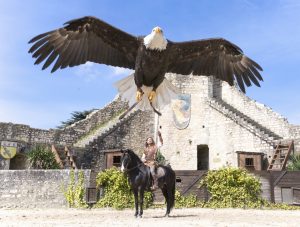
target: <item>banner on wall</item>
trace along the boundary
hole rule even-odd
[[[5,159],[11,159],[16,155],[17,151],[17,142],[5,141],[1,141],[0,151],[0,155]]]
[[[179,94],[177,98],[172,100],[171,109],[172,107],[173,117],[173,121],[175,125],[178,129],[184,129],[188,127],[190,121],[191,115],[191,95],[189,94]]]

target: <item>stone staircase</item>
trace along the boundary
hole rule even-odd
[[[55,156],[56,161],[59,165],[61,169],[78,169],[77,166],[76,161],[76,157],[71,149],[66,146],[56,146],[52,145],[51,148],[51,149]]]
[[[129,111],[125,117],[121,119],[118,118],[124,113],[122,113],[118,114],[110,119],[109,121],[105,122],[91,130],[84,136],[80,138],[77,142],[73,144],[74,147],[78,147],[83,148],[87,146],[91,143],[100,138],[104,137],[109,134],[116,128],[120,126],[126,122],[129,119],[135,115],[138,111],[139,110],[134,109],[130,111]]]
[[[220,99],[209,99],[208,102],[209,106],[221,113],[225,116],[229,118],[233,121],[264,141],[271,146],[275,147],[276,141],[277,140],[279,140],[283,138],[257,122],[227,103]]]

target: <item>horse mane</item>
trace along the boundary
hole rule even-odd
[[[134,160],[138,163],[142,163],[141,159],[139,157],[135,152],[130,149],[127,149],[128,154],[130,154],[130,155],[133,159]]]

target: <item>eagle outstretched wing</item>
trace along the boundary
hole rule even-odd
[[[65,27],[42,34],[38,35],[28,42],[33,44],[29,51],[36,60],[34,64],[38,64],[45,60],[46,60],[42,68],[45,69],[55,61],[54,65],[51,72],[53,72],[60,68],[70,67],[86,63],[88,61],[126,68],[134,69],[135,65],[135,61],[139,44],[138,38],[122,31],[94,17],[83,17],[65,23]]]
[[[243,54],[242,50],[239,47],[224,39],[218,38],[220,39],[212,39],[198,40],[186,42],[170,42],[170,63],[167,70],[169,72],[186,75],[192,74],[197,75],[212,75],[219,79],[226,81],[232,86],[235,78],[241,90],[245,93],[245,84],[249,87],[253,83],[260,87],[259,81],[264,81],[259,72],[263,70],[258,64]]]

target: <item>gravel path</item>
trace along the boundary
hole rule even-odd
[[[145,209],[143,218],[136,219],[133,215],[134,211],[129,209],[118,211],[111,209],[65,209],[0,209],[0,226],[40,226],[44,227],[53,226],[109,226],[118,226],[122,227],[127,226],[133,227],[137,226],[166,227],[173,227],[178,226],[182,227],[191,226],[228,226],[232,227],[253,226],[278,226],[282,227],[286,226],[291,227],[295,226],[300,226],[300,211],[268,210],[253,210],[231,209],[205,209],[201,208],[185,209],[174,209],[171,213],[171,217],[167,218],[163,217],[165,209]]]

